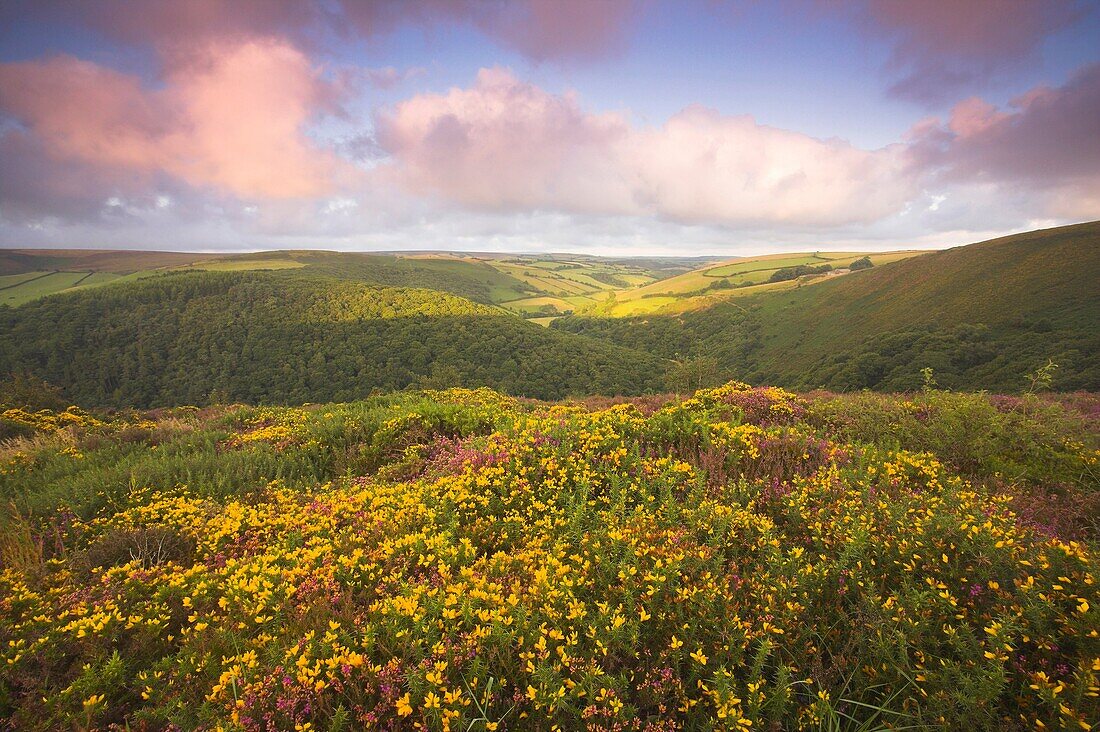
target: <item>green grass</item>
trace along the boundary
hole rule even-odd
[[[818,265],[834,262],[828,255],[816,256],[812,254],[789,256],[774,258],[753,258],[702,271],[706,276],[715,277],[723,277],[751,272],[763,271],[774,271],[780,268],[806,264]]]
[[[264,259],[222,260],[201,261],[178,269],[202,269],[212,271],[244,271],[297,269],[306,266],[303,262],[284,259]]]
[[[1100,274],[1100,222],[1033,232],[917,256],[893,255],[902,258],[850,274],[724,291],[719,297],[627,300],[593,310],[599,317],[563,318],[552,326],[637,348],[667,357],[714,358],[721,374],[800,388],[908,390],[921,387],[921,368],[932,368],[945,387],[964,389],[994,389],[1016,393],[1025,387],[1024,377],[1052,359],[1061,366],[1055,377],[1055,389],[1100,389],[1100,299],[1096,295]],[[617,322],[605,315],[636,316]]]
[[[553,307],[560,313],[568,310],[572,310],[573,306],[567,301],[563,299],[549,296],[541,296],[539,297],[528,298],[511,301],[505,304],[509,309],[525,313],[539,312],[544,307],[548,305]]]
[[[594,314],[612,317],[624,317],[657,313],[676,314],[709,307],[722,300],[779,289],[786,289],[792,285],[785,283],[768,283],[769,278],[780,268],[804,264],[830,264],[839,270],[865,254],[848,252],[817,252],[819,253],[777,254],[739,259],[715,265],[710,264],[682,274],[636,286],[615,290],[615,303],[595,308]],[[917,255],[918,251],[901,251],[869,255],[876,266]],[[715,290],[706,289],[724,278],[735,288]],[[741,288],[746,283],[756,286]]]
[[[46,276],[51,273],[44,271],[33,271],[17,274],[0,276],[0,289],[8,289],[30,280]]]
[[[89,277],[90,272],[54,272],[45,276],[25,281],[15,286],[0,290],[0,303],[15,307],[34,300],[69,289]]]

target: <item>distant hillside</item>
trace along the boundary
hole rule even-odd
[[[773,291],[790,289],[803,284],[817,284],[848,272],[849,265],[856,260],[865,257],[875,266],[913,257],[922,253],[919,249],[868,254],[857,252],[818,252],[786,253],[747,257],[701,264],[690,271],[640,286],[616,290],[612,295],[584,310],[581,314],[617,317],[627,317],[639,315],[670,315],[709,308],[728,300]],[[779,274],[789,269],[791,275],[784,277]]]
[[[714,357],[725,375],[803,388],[818,387],[846,390],[865,388],[895,390],[916,388],[921,384],[920,368],[931,367],[942,387],[1018,391],[1025,385],[1024,376],[1052,358],[1059,364],[1054,387],[1061,389],[1100,389],[1100,221],[1018,235],[923,255],[857,272],[815,285],[759,295],[680,316],[653,316],[618,319],[576,317],[557,320],[553,327],[647,350],[665,357]]]
[[[395,389],[411,385],[485,384],[512,394],[548,398],[585,393],[636,393],[660,389],[663,367],[657,358],[532,324],[497,308],[448,294],[424,289],[381,287],[317,276],[293,272],[182,272],[120,285],[55,295],[14,308],[0,307],[0,372],[29,372],[63,388],[69,398],[88,405],[149,406],[206,402],[212,394],[225,401],[280,402],[337,400],[361,397],[376,389]]]
[[[455,294],[484,303],[530,296],[537,293],[536,289],[480,260],[451,257],[403,257],[392,255],[311,251],[275,251],[232,255],[133,251],[29,250],[0,250],[0,304],[17,306],[50,294],[108,284],[121,284],[174,271],[267,271],[298,270],[301,274],[324,275],[376,285],[427,288]]]
[[[579,255],[547,254],[474,254],[435,252],[369,253],[292,250],[229,254],[215,254],[145,251],[50,250],[0,250],[0,305],[18,306],[51,294],[111,284],[120,284],[169,272],[185,270],[236,271],[298,270],[300,274],[323,275],[377,285],[420,287],[453,293],[479,302],[498,304],[523,315],[555,314],[591,307],[616,288],[641,286],[697,268],[710,261],[706,258],[607,258]]]

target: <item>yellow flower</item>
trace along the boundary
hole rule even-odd
[[[397,700],[396,709],[398,714],[403,717],[411,715],[413,710],[410,703],[410,694],[406,693]]]
[[[695,651],[690,653],[690,657],[702,665],[706,665],[708,660],[707,656],[703,652],[703,651],[700,647]]]

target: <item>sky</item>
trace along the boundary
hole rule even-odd
[[[287,249],[573,252],[615,255],[746,255],[784,251],[940,248],[1048,226],[1100,219],[1100,2],[1080,0],[429,0],[84,0],[6,0],[0,6],[0,246],[236,251]]]

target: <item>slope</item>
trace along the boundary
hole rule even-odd
[[[1017,235],[918,256],[805,287],[758,295],[680,316],[654,316],[620,319],[572,318],[555,321],[556,328],[633,346],[667,357],[711,357],[725,374],[797,387],[911,389],[921,385],[920,368],[931,367],[941,385],[960,388],[1018,391],[1025,386],[1024,376],[1052,358],[1061,366],[1055,386],[1063,389],[1100,388],[1100,338],[1095,327],[1100,320],[1100,221]]]
[[[660,388],[661,363],[654,357],[566,333],[550,331],[491,306],[432,290],[380,287],[293,272],[193,272],[169,274],[122,285],[56,295],[15,308],[0,307],[0,372],[29,372],[63,388],[68,397],[81,403],[120,406],[147,406],[205,402],[210,398],[271,402],[317,401],[360,397],[378,389],[398,389],[412,384],[489,385],[512,394],[551,398],[577,393],[636,393]]]

